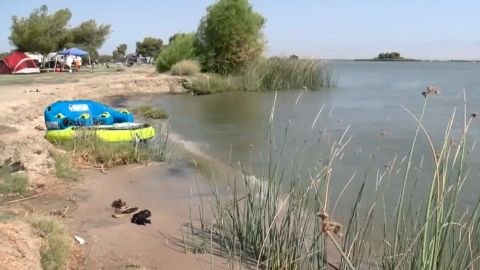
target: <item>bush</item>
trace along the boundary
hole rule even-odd
[[[14,172],[7,166],[2,166],[0,169],[0,193],[7,194],[17,194],[21,195],[26,191],[28,183],[28,178],[26,174],[22,172]]]
[[[28,218],[29,223],[31,224],[36,234],[43,238],[44,242],[40,251],[42,268],[50,270],[57,269],[63,269],[71,252],[72,241],[64,225],[57,219],[50,216],[36,215]]]
[[[163,72],[167,71],[176,63],[182,60],[195,58],[195,36],[192,32],[191,34],[177,35],[169,44],[159,55],[156,60],[156,68],[158,72]]]
[[[179,62],[172,66],[171,71],[172,75],[181,75],[179,76],[188,75],[194,75],[200,72],[200,66],[198,62],[199,61],[191,60],[183,60]]]
[[[142,107],[138,107],[131,110],[134,114],[137,114],[145,118],[158,119],[164,119],[168,118],[168,115],[163,108],[156,108],[149,106],[140,106]]]
[[[198,45],[202,67],[207,71],[224,74],[230,74],[239,69],[245,67],[248,63],[257,59],[263,53],[264,46],[262,29],[266,20],[261,15],[253,10],[248,0],[220,0],[207,8],[207,13],[201,20],[197,33],[199,42]]]

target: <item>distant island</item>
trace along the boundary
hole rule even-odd
[[[400,53],[396,52],[387,52],[383,53],[380,53],[377,57],[370,59],[354,59],[354,61],[422,61],[420,60],[408,58],[405,58],[400,55]]]

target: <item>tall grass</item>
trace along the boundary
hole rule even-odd
[[[344,224],[336,223],[335,208],[353,178],[348,181],[338,197],[332,197],[330,187],[335,166],[350,142],[347,128],[341,137],[332,143],[329,157],[306,172],[298,171],[301,160],[292,161],[292,168],[281,167],[280,162],[283,158],[285,140],[279,146],[270,135],[264,166],[254,178],[248,171],[242,170],[243,177],[231,179],[225,189],[212,185],[211,221],[201,208],[200,229],[214,235],[211,240],[225,256],[250,268],[265,269],[367,269],[480,269],[480,199],[471,209],[463,209],[457,204],[462,195],[468,172],[465,167],[466,142],[474,115],[468,116],[464,113],[459,145],[450,144],[452,128],[457,116],[453,114],[446,128],[443,141],[438,145],[434,144],[430,135],[423,125],[423,117],[431,95],[426,95],[422,113],[418,117],[405,108],[417,125],[406,164],[401,166],[405,173],[400,194],[394,211],[389,211],[385,206],[386,197],[383,189],[377,186],[373,192],[367,192],[367,182],[373,180],[380,183],[389,177],[394,165],[371,179],[368,174],[361,180],[361,184]],[[410,171],[413,156],[417,151],[417,142],[421,139],[425,140],[430,150],[426,155],[430,156],[434,165],[428,191],[424,196],[423,204],[416,208],[412,201],[406,201],[412,191],[409,187],[414,180]],[[275,115],[272,108],[271,126]],[[307,186],[299,185],[303,181],[307,181]],[[285,130],[285,138],[288,133],[288,126]],[[303,179],[298,175],[307,175]]]
[[[75,181],[79,178],[78,171],[74,170],[72,162],[70,156],[64,153],[56,152],[52,152],[51,155],[53,159],[54,163],[55,170],[55,174],[58,178],[66,180],[71,180]]]
[[[336,85],[331,72],[325,64],[313,59],[297,59],[273,57],[266,60],[263,60],[249,64],[241,73],[242,81],[242,85],[245,91],[279,90],[300,89],[317,90],[324,87],[332,87]]]
[[[35,215],[28,217],[29,224],[31,224],[35,232],[44,240],[42,246],[40,253],[41,257],[41,264],[43,269],[55,270],[58,269],[64,269],[65,266],[71,253],[72,240],[63,224],[57,219],[53,217],[44,215]]]
[[[280,90],[299,89],[316,90],[328,87],[333,87],[337,84],[330,70],[327,65],[316,60],[304,59],[276,58],[270,58],[251,63],[244,69],[236,73],[229,75],[207,74],[201,74],[192,78],[190,88],[194,93],[203,94],[210,94],[219,92],[234,91],[259,91]]]
[[[114,143],[110,142],[105,142],[93,136],[86,134],[82,136],[77,136],[74,140],[56,143],[71,156],[73,160],[73,164],[84,164],[105,167],[110,167],[134,163],[162,162],[166,161],[169,149],[168,146],[168,123],[164,124],[156,127],[156,136],[154,140],[143,142],[144,141],[121,142]]]
[[[211,73],[206,74],[199,74],[191,78],[189,84],[184,86],[193,93],[200,95],[210,94],[223,92],[238,91],[242,91],[241,82],[241,77],[232,75],[222,75]]]

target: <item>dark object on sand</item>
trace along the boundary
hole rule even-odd
[[[0,165],[0,168],[4,168],[3,167],[7,168],[12,172],[25,171],[26,169],[24,165],[21,161],[15,161],[15,162],[10,158],[8,158],[8,159],[4,161],[3,165]]]
[[[139,225],[146,225],[146,223],[151,223],[151,220],[147,219],[151,216],[151,212],[149,210],[145,209],[133,215],[131,222],[136,224]]]
[[[121,217],[125,215],[137,212],[139,208],[137,207],[132,207],[128,206],[126,202],[121,200],[122,199],[117,199],[119,200],[114,200],[111,205],[115,210],[113,214],[112,213],[112,217],[117,218]]]
[[[117,199],[119,200],[114,200],[111,205],[114,208],[118,209],[122,208],[126,206],[126,202],[121,200],[122,199]]]

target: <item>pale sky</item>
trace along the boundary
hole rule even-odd
[[[375,0],[338,0],[334,1],[312,0],[252,0],[253,8],[267,18],[264,32],[267,42],[267,54],[284,56],[295,54],[306,57],[346,59],[359,58],[371,58],[381,52],[398,51],[405,57],[423,59],[480,59],[480,1],[470,0],[455,1],[439,0]],[[146,36],[158,37],[166,40],[175,33],[195,31],[206,8],[214,0],[187,0],[165,1],[142,0],[130,1],[98,0],[67,1],[55,0],[0,0],[0,52],[12,50],[8,40],[10,34],[11,16],[16,15],[22,17],[27,16],[34,9],[46,3],[51,13],[64,7],[70,9],[73,15],[70,25],[75,26],[88,19],[95,19],[98,23],[111,24],[113,32],[99,52],[110,54],[119,43],[127,43],[129,52],[135,52],[135,42],[141,40]]]

